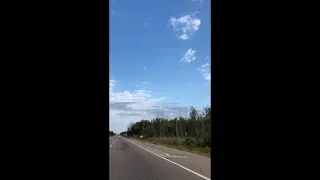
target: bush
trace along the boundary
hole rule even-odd
[[[190,138],[186,138],[183,142],[182,144],[186,146],[195,147],[196,145],[196,141],[194,139]]]
[[[211,147],[211,137],[208,137],[204,139],[204,142],[207,147]]]

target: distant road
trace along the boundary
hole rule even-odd
[[[110,150],[109,158],[110,156],[110,172],[110,180],[205,180],[210,180],[210,158],[195,154],[164,147],[143,142],[127,138],[115,136],[117,137],[110,137],[110,141],[109,146]]]

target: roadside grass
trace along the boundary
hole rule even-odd
[[[135,139],[146,142],[150,143],[164,146],[176,149],[194,153],[202,155],[209,157],[211,157],[211,147],[205,146],[201,146],[201,139],[199,140],[197,140],[189,138],[182,138],[162,137],[153,137],[151,138],[141,138],[143,139],[137,138],[133,138]]]

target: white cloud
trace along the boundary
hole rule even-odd
[[[210,65],[211,67],[210,63],[206,63],[206,64],[201,65],[199,69],[198,67],[198,69],[203,76],[205,80],[207,80],[211,82],[211,78]]]
[[[201,20],[194,16],[198,13],[194,13],[190,15],[186,15],[178,18],[174,17],[170,17],[169,20],[173,28],[173,30],[179,33],[179,35],[178,37],[183,40],[185,40],[189,39],[191,35],[195,32],[199,30],[201,22]]]
[[[204,1],[202,0],[191,0],[194,2],[198,2],[202,3]]]
[[[146,89],[148,84],[149,86],[150,84],[150,83],[145,81],[140,84],[137,84],[136,87],[142,89]]]
[[[115,10],[112,8],[110,8],[111,12],[110,10],[112,16],[119,18],[121,17],[119,16],[123,13],[119,13],[121,12]]]
[[[115,10],[111,9],[111,13],[112,15],[116,15],[117,13]]]
[[[116,81],[113,79],[112,78],[109,82],[109,93],[111,94],[112,91],[114,86],[115,86]]]
[[[164,104],[163,101],[166,97],[154,97],[151,91],[140,89],[131,92],[129,91],[117,91],[116,89],[118,81],[111,79],[109,83],[110,87],[109,103],[110,129],[111,130],[117,133],[119,133],[126,130],[130,122],[136,122],[142,120],[150,120],[156,117],[167,117],[171,118],[176,117],[180,114],[182,116],[186,116],[188,113],[188,108],[180,106]]]
[[[124,91],[116,91],[117,82],[114,78],[109,81],[110,92],[109,96],[110,110],[109,108],[110,114],[110,125],[111,129],[118,133],[125,130],[130,121],[131,122],[139,121],[143,119],[150,119],[156,116],[152,112],[151,114],[150,109],[154,106],[166,98],[163,97],[156,98],[152,96],[152,92],[141,89],[136,90],[131,92],[126,90]]]
[[[185,62],[189,63],[195,60],[196,59],[195,55],[196,51],[191,48],[189,49],[188,49],[180,61],[181,62],[185,61]]]

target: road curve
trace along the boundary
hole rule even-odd
[[[210,178],[205,177],[201,175],[191,171],[184,167],[169,161],[164,158],[158,156],[136,145],[129,140],[121,137],[112,137],[109,144],[110,148],[109,155],[109,176],[110,180],[205,180],[203,179],[210,180]]]

